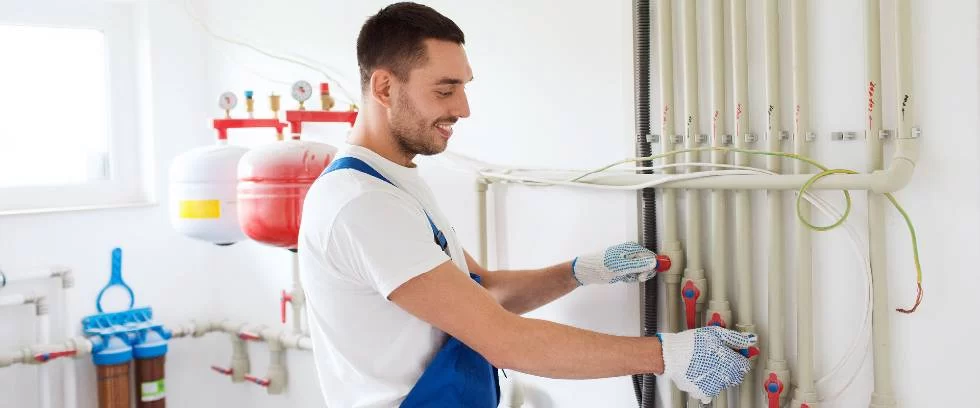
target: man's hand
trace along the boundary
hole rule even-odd
[[[645,281],[655,276],[657,272],[666,271],[670,266],[670,260],[665,256],[659,256],[634,242],[627,242],[606,248],[603,252],[576,257],[572,265],[572,272],[575,279],[580,285],[595,284],[604,284],[621,282],[632,283]]]
[[[745,350],[756,345],[757,339],[755,335],[750,333],[741,333],[717,327],[704,327],[675,334],[666,333],[658,334],[662,343],[665,370],[663,374],[672,380],[680,390],[687,392],[692,397],[698,399],[707,404],[724,389],[741,383],[750,366],[748,359],[735,350]]]

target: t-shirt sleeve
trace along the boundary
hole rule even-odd
[[[387,299],[392,292],[410,279],[429,271],[450,259],[434,241],[433,233],[425,214],[415,203],[389,192],[371,191],[355,198],[339,211],[330,232],[330,247],[335,256],[344,257],[343,263],[362,279],[372,286]]]

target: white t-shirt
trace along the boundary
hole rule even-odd
[[[463,272],[468,273],[464,254],[454,231],[436,203],[431,191],[419,175],[417,169],[398,165],[363,147],[350,145],[345,147],[336,157],[353,156],[362,160],[395,184],[397,188],[374,177],[352,169],[337,170],[322,176],[312,185],[305,200],[298,244],[301,278],[307,295],[310,331],[321,388],[329,408],[395,407],[402,402],[446,338],[443,332],[408,313],[387,299],[391,292],[412,278],[430,270],[450,259],[435,243],[423,207],[447,238],[452,259]]]

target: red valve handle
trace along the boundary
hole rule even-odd
[[[293,298],[292,296],[288,294],[285,290],[282,290],[281,295],[280,303],[281,307],[281,321],[284,325],[286,322],[286,302],[292,302]]]
[[[49,353],[38,353],[33,357],[35,361],[40,362],[45,362],[56,359],[62,357],[68,356],[72,356],[76,355],[77,351],[75,350],[68,350],[66,351],[55,352]]]
[[[669,257],[665,255],[657,255],[656,257],[657,263],[656,268],[657,272],[664,272],[670,269],[671,265],[671,261]]]
[[[264,387],[268,387],[270,383],[270,380],[261,378],[246,374],[244,377],[244,379]]]
[[[689,280],[682,289],[682,296],[684,300],[687,325],[688,330],[696,328],[696,303],[701,294],[700,290],[697,287],[694,282]]]
[[[706,325],[711,326],[719,326],[717,327],[727,328],[727,324],[726,323],[719,313],[713,313],[711,318]]]
[[[769,408],[779,408],[779,399],[784,387],[782,382],[778,378],[775,373],[770,373],[768,380],[764,384],[765,389],[769,403]]]
[[[739,350],[739,353],[748,359],[751,360],[757,357],[761,352],[759,348],[754,346],[748,348]]]
[[[810,408],[808,404],[806,403],[802,403],[800,408]]]
[[[254,341],[259,340],[262,338],[258,335],[253,333],[243,331],[239,333],[238,337],[243,340],[250,341],[248,340]]]
[[[229,368],[224,368],[217,366],[212,365],[211,368],[214,371],[221,374],[230,376],[233,372],[233,370]]]

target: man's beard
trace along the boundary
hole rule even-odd
[[[422,155],[429,156],[443,152],[446,146],[439,143],[439,139],[431,136],[436,123],[440,121],[451,121],[455,122],[455,118],[449,119],[441,119],[432,123],[426,123],[414,106],[405,94],[401,94],[398,98],[395,113],[391,121],[391,131],[401,151],[408,155]]]

